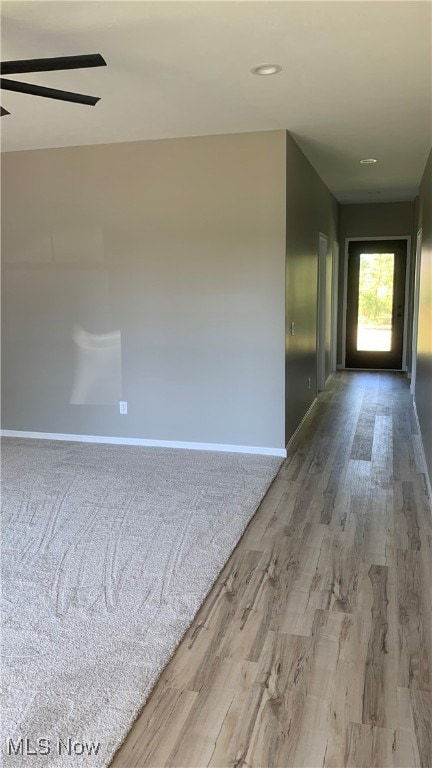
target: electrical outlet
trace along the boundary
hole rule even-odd
[[[127,415],[128,411],[128,405],[127,401],[119,401],[119,410],[121,415]]]
[[[311,377],[308,377],[308,388],[310,391],[311,387]]]
[[[292,320],[291,324],[291,328],[290,332],[293,337],[295,334],[295,324]]]

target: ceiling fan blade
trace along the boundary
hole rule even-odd
[[[1,106],[0,107],[0,116],[2,116],[10,114],[6,109]]]
[[[82,55],[59,57],[51,57],[34,59],[11,61],[2,62],[0,65],[0,74],[5,75],[46,71],[61,70],[106,66],[106,62],[100,54],[90,54],[88,55]]]
[[[94,97],[56,89],[49,88],[42,86],[29,84],[11,80],[0,78],[0,85],[1,89],[15,92],[19,92],[33,95],[82,104],[94,106],[100,99],[100,97]]]

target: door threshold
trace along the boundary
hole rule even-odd
[[[358,368],[347,368],[337,369],[340,370],[349,371],[356,372],[354,371],[373,372],[385,372],[402,373],[406,374],[407,372],[402,369],[382,368],[360,368],[356,367]]]

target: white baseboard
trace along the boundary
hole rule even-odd
[[[139,438],[117,437],[72,434],[37,432],[32,432],[2,429],[0,433],[1,437],[15,437],[19,438],[77,442],[150,447],[175,448],[194,450],[224,452],[274,456],[286,458],[287,454],[286,449],[280,448],[231,445],[177,441],[156,440]]]
[[[422,459],[424,467],[424,471],[426,482],[427,490],[432,512],[432,492],[431,479],[429,475],[428,467],[425,454],[423,441],[420,424],[419,420],[415,401],[413,399],[413,405],[418,432],[420,440],[420,446],[422,455]]]
[[[302,419],[300,423],[293,434],[288,442],[286,454],[288,455],[289,451],[293,446],[297,437],[305,422],[307,418],[317,403],[319,398],[315,398],[305,414]]]

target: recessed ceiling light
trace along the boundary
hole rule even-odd
[[[282,69],[281,65],[272,64],[262,64],[264,65],[259,65],[251,69],[251,73],[257,75],[266,76],[273,75],[279,73]]]
[[[377,163],[377,159],[371,158],[361,159],[360,162],[362,164],[373,164]]]

